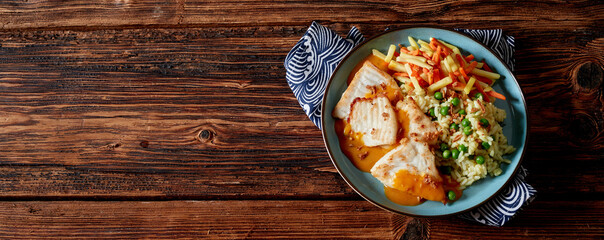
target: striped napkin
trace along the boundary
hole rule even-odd
[[[354,26],[344,39],[331,30],[315,22],[314,21],[305,34],[289,53],[286,58],[284,63],[286,70],[286,79],[295,96],[303,109],[310,119],[317,127],[321,128],[321,102],[328,81],[336,67],[346,54],[365,39],[358,29]],[[484,204],[470,211],[457,215],[461,218],[493,226],[502,226],[512,218],[521,208],[533,201],[536,196],[536,190],[524,181],[528,171],[522,166],[512,181],[496,196]],[[507,65],[513,70],[515,64],[513,56],[515,43],[513,37],[504,35],[501,29],[491,30],[454,29],[457,31],[462,32],[485,44],[502,57]]]

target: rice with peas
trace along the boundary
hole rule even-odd
[[[515,151],[514,147],[507,144],[507,139],[504,135],[500,123],[505,119],[506,115],[505,111],[494,106],[493,103],[484,101],[480,98],[475,99],[465,98],[456,108],[450,101],[454,98],[449,94],[444,94],[450,96],[438,101],[433,95],[428,95],[422,91],[410,91],[406,93],[413,98],[423,112],[428,113],[431,108],[437,109],[434,113],[433,121],[437,127],[441,132],[440,141],[447,144],[450,149],[458,149],[461,144],[467,146],[467,151],[460,151],[458,158],[442,158],[442,151],[435,151],[437,166],[451,166],[451,177],[457,181],[463,190],[479,179],[485,178],[487,174],[491,176],[499,176],[502,172],[501,163],[510,163],[510,161],[502,157]],[[468,135],[464,134],[461,122],[466,117],[471,123],[472,132]],[[449,114],[443,116],[439,110],[443,107],[449,107]],[[484,156],[484,164],[479,164],[475,161],[477,156]],[[488,127],[483,127],[479,121],[483,118],[489,121]],[[450,128],[453,123],[458,124],[459,129],[455,130]],[[488,150],[480,145],[484,142],[489,144]],[[465,110],[466,116],[457,113],[461,109]],[[404,88],[401,91],[406,92]]]

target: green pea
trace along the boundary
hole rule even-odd
[[[465,127],[464,127],[463,131],[465,135],[470,135],[472,132],[472,128],[469,126]]]
[[[442,107],[441,107],[440,111],[441,115],[445,116],[448,115],[449,109],[449,107],[448,106],[444,106]]]
[[[458,146],[459,151],[462,152],[467,152],[468,149],[465,145],[461,144]]]
[[[443,98],[443,94],[440,92],[435,92],[434,95],[435,99],[440,100],[444,99]]]
[[[440,169],[442,173],[446,175],[450,175],[450,174],[452,170],[453,169],[449,166],[441,166]]]
[[[469,119],[465,118],[461,121],[462,126],[466,127],[471,126],[471,123]]]
[[[481,118],[479,121],[482,126],[484,127],[488,127],[489,125],[489,121],[486,119],[485,118]]]
[[[452,156],[453,159],[457,159],[459,157],[460,153],[460,151],[456,149],[452,149],[454,150],[451,150]]]
[[[445,143],[441,143],[440,147],[441,151],[444,151],[449,149],[449,146]]]
[[[460,102],[461,102],[459,98],[458,97],[454,97],[451,101],[451,103],[452,105],[457,107],[458,105],[459,107]]]
[[[476,99],[482,99],[483,97],[484,96],[480,93],[476,93],[475,96]]]
[[[454,191],[448,191],[447,196],[450,201],[454,201],[456,199],[456,195]]]
[[[466,111],[463,109],[461,109],[457,112],[461,115],[466,115]]]
[[[443,155],[442,153],[443,158],[447,159],[451,157],[451,152],[450,150],[447,150],[443,151]]]
[[[434,108],[430,108],[429,110],[429,114],[431,117],[435,117],[435,112]]]
[[[476,161],[477,164],[484,164],[485,160],[486,159],[482,156],[477,156],[475,161]]]
[[[488,150],[490,148],[490,144],[487,142],[482,142],[482,147],[486,150]]]
[[[453,123],[450,125],[450,129],[452,130],[456,130],[455,131],[459,130],[459,125],[455,123]]]

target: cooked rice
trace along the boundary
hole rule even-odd
[[[463,100],[459,107],[454,108],[450,102],[451,98],[439,101],[432,96],[427,95],[423,92],[408,91],[408,95],[412,97],[423,111],[427,113],[429,109],[434,107],[436,118],[434,121],[441,132],[440,140],[448,145],[452,149],[457,148],[461,143],[468,147],[468,152],[461,152],[457,159],[450,158],[446,159],[442,158],[442,152],[434,151],[437,159],[436,166],[452,166],[451,176],[459,183],[462,189],[466,188],[476,181],[486,177],[487,173],[491,176],[499,176],[502,172],[501,163],[510,163],[509,159],[504,159],[503,155],[509,154],[515,151],[514,147],[507,144],[507,139],[504,135],[500,123],[506,118],[506,112],[502,109],[495,107],[492,103],[481,100],[475,100],[469,99]],[[441,115],[439,109],[444,106],[448,106],[456,112],[463,106],[467,114],[466,117],[471,121],[473,132],[467,136],[463,133],[461,123],[462,118],[454,119],[450,114],[446,116]],[[470,159],[470,155],[479,156],[483,156],[485,160],[484,164],[477,164],[474,159]],[[487,129],[479,126],[479,120],[482,118],[487,119],[491,127]],[[460,129],[454,132],[450,130],[449,125],[454,122],[460,125]],[[480,147],[480,142],[488,142],[491,147],[487,150]],[[480,105],[481,103],[484,104],[484,113]]]

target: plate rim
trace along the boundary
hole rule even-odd
[[[509,178],[501,186],[497,191],[479,203],[466,209],[451,213],[434,215],[427,215],[417,214],[401,211],[396,209],[392,209],[377,202],[364,194],[354,186],[345,174],[343,174],[330,149],[331,149],[326,137],[325,118],[321,117],[321,129],[323,140],[325,146],[331,161],[340,175],[344,180],[353,190],[367,201],[380,208],[394,213],[416,217],[442,217],[461,214],[472,210],[486,203],[497,195],[514,179],[520,168],[526,152],[529,134],[528,108],[525,100],[524,93],[513,72],[503,59],[489,47],[473,38],[473,37],[465,33],[456,31],[441,27],[431,26],[418,26],[414,27],[407,27],[392,29],[383,32],[366,39],[349,51],[336,67],[331,75],[327,84],[322,98],[321,109],[321,116],[326,115],[326,108],[325,104],[327,97],[326,93],[333,82],[335,74],[349,57],[360,48],[369,42],[384,35],[394,32],[413,29],[439,30],[459,35],[465,37],[482,46],[500,61],[507,71],[510,72],[511,77],[518,88],[524,109],[526,133],[523,140],[524,146],[518,162]]]

